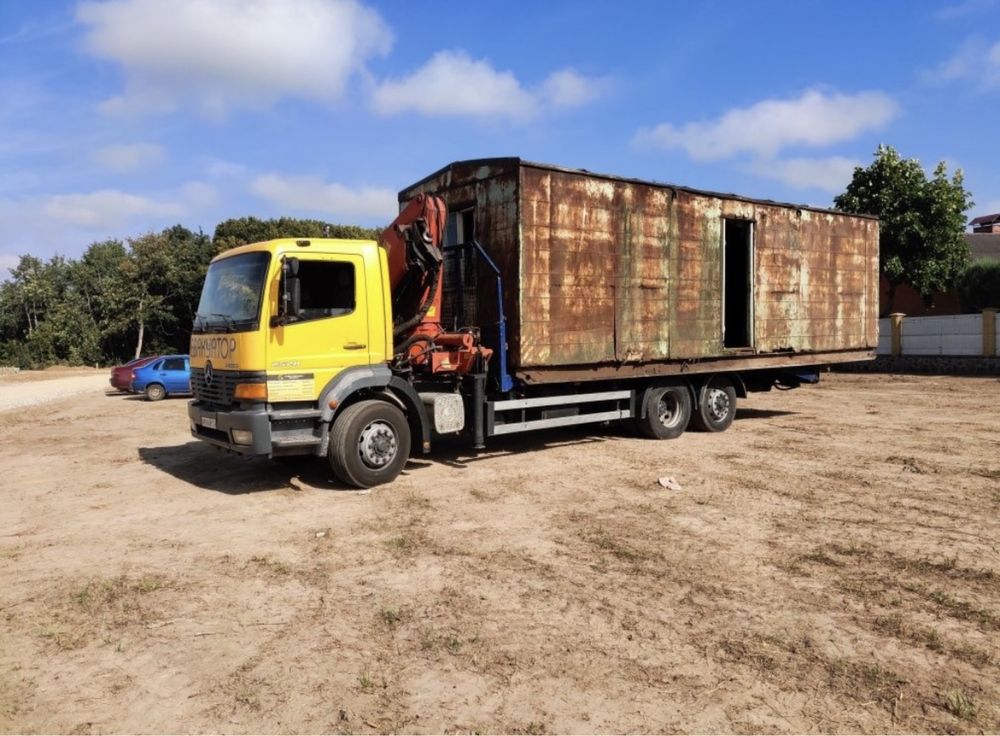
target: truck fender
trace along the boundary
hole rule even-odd
[[[430,452],[431,446],[431,424],[423,402],[414,388],[410,383],[397,376],[392,376],[387,388],[406,406],[406,415],[409,419],[413,438],[421,437],[421,452],[425,454]]]
[[[747,392],[746,386],[741,375],[737,373],[717,373],[715,374],[706,374],[700,377],[702,379],[695,382],[695,402],[700,401],[701,395],[705,387],[713,378],[721,376],[729,379],[733,385],[737,398],[747,398]]]
[[[388,387],[392,374],[388,367],[384,365],[360,366],[345,369],[332,378],[326,385],[319,396],[319,407],[322,413],[321,420],[325,423],[331,422],[336,412],[344,403],[349,396],[363,389],[375,389]],[[331,408],[331,402],[335,402],[336,409]]]
[[[337,413],[352,396],[363,390],[375,391],[380,394],[389,393],[392,397],[384,396],[383,400],[389,401],[403,409],[409,420],[412,436],[421,438],[421,450],[425,453],[430,451],[430,424],[426,410],[412,385],[392,373],[386,365],[350,367],[339,373],[327,383],[320,395],[319,402],[322,440],[316,451],[316,455],[326,455],[329,443],[329,429]]]

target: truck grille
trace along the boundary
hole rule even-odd
[[[191,384],[193,394],[197,400],[218,406],[227,407],[234,403],[233,395],[237,383],[266,380],[266,373],[262,371],[230,371],[214,370],[210,386],[205,380],[204,369],[200,368],[191,368]]]

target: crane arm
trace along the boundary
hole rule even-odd
[[[436,195],[420,194],[409,202],[392,223],[381,235],[380,243],[387,251],[391,289],[395,289],[411,269],[415,269],[422,273],[432,270],[443,261],[441,250],[447,218],[447,208],[442,198]]]
[[[475,369],[482,370],[493,351],[479,343],[478,330],[450,333],[443,330],[441,323],[444,254],[442,250],[447,220],[447,205],[439,195],[421,193],[409,202],[380,237],[380,245],[386,249],[393,310],[393,332],[396,365],[434,373],[466,374]]]

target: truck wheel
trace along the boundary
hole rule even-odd
[[[166,395],[165,388],[160,384],[156,383],[148,384],[145,390],[145,395],[148,400],[153,401],[158,401],[163,399]]]
[[[366,488],[390,482],[398,476],[409,457],[411,441],[409,424],[400,409],[383,401],[375,400],[365,400],[349,406],[336,418],[330,431],[329,460],[332,470],[340,480],[355,487]]]
[[[715,432],[721,432],[728,428],[734,420],[737,406],[737,398],[734,386],[730,380],[722,376],[717,376],[710,379],[700,390],[698,405],[693,413],[691,422],[692,427],[700,431]]]
[[[691,417],[691,394],[689,388],[683,384],[673,386],[659,387],[649,391],[645,404],[645,416],[637,418],[637,426],[641,433],[648,437],[656,439],[673,439],[682,434],[686,428]]]

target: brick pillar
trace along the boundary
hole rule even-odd
[[[996,328],[996,322],[997,308],[985,308],[982,313],[982,352],[984,356],[995,356],[997,353]]]
[[[890,319],[891,333],[891,356],[902,356],[902,325],[905,314],[901,313],[893,313],[889,315]]]

